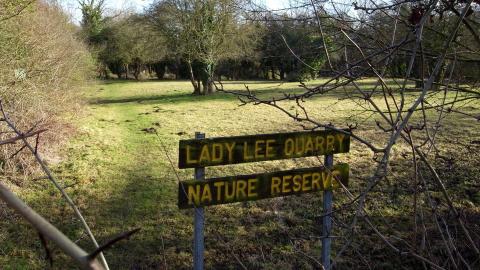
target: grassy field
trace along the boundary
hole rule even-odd
[[[120,232],[141,227],[140,232],[127,241],[121,242],[105,253],[112,269],[187,269],[191,267],[193,210],[179,210],[177,206],[177,172],[181,180],[192,180],[193,170],[177,170],[178,140],[193,137],[196,131],[204,132],[209,137],[269,133],[302,130],[301,126],[274,108],[254,105],[239,106],[239,101],[233,96],[226,94],[196,97],[191,95],[191,85],[187,82],[99,82],[85,90],[85,110],[76,126],[79,134],[61,150],[61,162],[51,165],[85,215],[99,241],[103,242]],[[209,207],[206,211],[206,269],[213,269],[308,269],[317,269],[316,260],[320,259],[321,197],[318,193],[259,201]],[[479,213],[480,192],[474,190],[479,174],[479,145],[470,143],[480,137],[478,123],[463,116],[456,116],[448,121],[438,143],[459,156],[453,167],[443,173],[452,175],[459,192],[465,193],[457,203],[469,211]],[[41,245],[35,232],[9,210],[2,210],[5,218],[0,221],[0,269],[45,269]],[[394,150],[391,164],[392,176],[381,186],[368,202],[372,211],[382,213],[380,217],[397,226],[408,228],[410,210],[400,203],[404,195],[394,191],[401,185],[408,185],[410,161],[401,155],[409,148],[399,144]],[[55,190],[44,180],[35,180],[17,189],[28,203],[88,250],[92,248],[71,211]],[[374,124],[368,113],[352,111],[357,106],[352,102],[338,100],[345,96],[340,90],[307,102],[305,107],[312,112],[311,116],[343,127],[352,122],[363,123],[356,132],[381,144],[383,138],[381,132],[372,128]],[[207,177],[255,173],[318,165],[316,157],[241,165],[207,168]],[[374,168],[373,153],[354,140],[350,153],[336,156],[335,161],[349,162],[351,166],[351,190],[356,193],[365,184],[365,178]],[[231,82],[224,85],[226,89],[244,91],[244,83],[263,96],[281,96],[283,92],[299,92],[296,83],[260,82]],[[360,250],[368,249],[368,261],[379,258],[373,268],[380,269],[395,267],[395,260],[384,262],[385,248],[373,234],[368,243],[354,242],[353,247]],[[54,253],[54,269],[73,269],[72,262],[52,246]],[[339,263],[340,269],[354,268],[361,259],[353,248]],[[337,204],[347,199],[340,191],[336,199]],[[479,104],[470,105],[472,112],[479,112]],[[296,111],[293,104],[284,104],[288,110]],[[340,246],[343,240],[334,242],[334,249]],[[337,220],[349,219],[347,214]],[[395,231],[409,231],[397,227]],[[334,226],[344,226],[339,222]]]

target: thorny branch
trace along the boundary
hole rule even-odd
[[[79,219],[83,227],[89,236],[95,247],[100,248],[92,232],[85,219],[76,205],[71,198],[65,191],[56,179],[41,157],[37,150],[37,146],[34,147],[28,140],[29,137],[39,134],[45,130],[31,131],[25,133],[21,132],[15,125],[14,123],[9,117],[0,99],[0,111],[1,117],[0,121],[6,123],[7,125],[17,136],[5,141],[12,143],[16,141],[21,141],[24,145],[24,147],[28,148],[34,157],[36,161],[40,166],[47,177],[60,192],[63,197],[72,208],[75,214]],[[108,265],[102,253],[100,251],[99,256],[104,267],[108,270]]]
[[[272,98],[263,98],[246,87],[246,91],[236,91],[218,90],[237,96],[242,105],[266,105],[275,108],[297,122],[304,129],[330,129],[349,134],[355,140],[373,152],[377,165],[357,196],[344,187],[349,201],[337,207],[334,213],[340,215],[355,206],[349,225],[342,231],[344,242],[337,251],[333,266],[361,236],[358,231],[360,218],[395,254],[412,257],[421,262],[425,269],[472,269],[478,267],[480,258],[478,232],[472,233],[471,227],[460,212],[446,184],[448,179],[443,179],[430,159],[440,156],[441,146],[437,138],[445,127],[444,120],[455,113],[479,121],[480,114],[464,109],[466,104],[478,104],[480,96],[476,83],[465,78],[456,70],[462,61],[480,61],[478,46],[472,46],[460,41],[470,34],[473,44],[478,43],[478,33],[472,26],[475,22],[467,16],[479,8],[478,1],[401,1],[383,2],[371,0],[353,4],[354,9],[364,13],[360,16],[337,12],[335,2],[321,1],[309,1],[313,16],[304,16],[301,20],[313,20],[323,41],[326,64],[334,75],[313,87],[300,82],[300,91],[285,92]],[[413,236],[407,241],[396,235],[389,236],[382,232],[382,226],[369,218],[370,209],[368,200],[374,190],[385,182],[390,173],[389,163],[393,157],[392,149],[406,143],[413,161],[413,177],[410,186],[412,201]],[[366,135],[359,123],[350,123],[347,130],[332,125],[332,121],[313,116],[316,109],[325,110],[329,108],[314,108],[306,106],[312,97],[321,97],[341,91],[345,94],[336,102],[338,108],[344,102],[353,102],[357,105],[348,119],[354,119],[365,113],[369,115],[365,120],[371,119],[374,125],[363,127],[371,130],[375,128],[384,134],[381,141]],[[434,248],[443,248],[446,258],[437,257],[430,249],[428,231],[434,228],[441,237],[441,245]],[[373,21],[381,15],[395,27],[382,44],[375,35],[383,30]],[[339,60],[333,61],[327,46],[329,37],[335,37],[336,42],[328,47],[340,47],[345,53]],[[435,16],[450,16],[445,28],[440,30],[432,22]],[[407,59],[402,77],[392,71],[401,56]],[[434,49],[426,45],[433,36],[442,41],[441,45]],[[300,63],[304,63],[284,39],[285,45]],[[373,85],[365,86],[364,80],[366,76],[375,78]],[[338,13],[324,12],[320,18],[318,9],[323,10],[330,3],[329,9]],[[462,253],[466,246],[473,253],[468,256]],[[459,231],[452,235],[451,226],[459,227]],[[401,248],[394,244],[393,240],[408,246]],[[325,21],[330,21],[328,32],[323,26]],[[432,222],[426,220],[430,209]],[[439,190],[441,199],[432,195]],[[444,217],[449,213],[451,219]],[[308,8],[308,3],[301,8]],[[292,103],[296,109],[292,110]]]

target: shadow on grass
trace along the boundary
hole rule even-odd
[[[149,83],[168,82],[190,82],[187,80],[183,80],[163,79],[147,79],[141,80],[127,79],[121,78],[123,79],[106,79],[98,80],[103,84],[108,84],[106,85],[116,84],[135,83]]]
[[[120,242],[104,253],[112,269],[191,269],[192,221],[193,210],[180,210],[176,207],[178,187],[172,169],[163,162],[158,162],[159,152],[152,149],[153,139],[146,137],[135,142],[139,144],[123,155],[120,159],[130,159],[128,163],[112,163],[112,168],[96,168],[99,163],[92,163],[91,169],[105,170],[109,169],[115,175],[106,175],[109,180],[98,191],[85,194],[77,194],[76,201],[84,202],[82,208],[100,243],[104,243],[118,233],[139,227],[143,229],[128,240]],[[206,211],[206,269],[242,269],[238,266],[237,259],[245,264],[248,269],[315,269],[315,264],[291,250],[291,236],[302,241],[305,245],[304,252],[312,256],[318,256],[319,241],[304,238],[311,236],[315,239],[321,237],[321,207],[311,207],[321,204],[321,197],[313,194],[265,200],[250,204],[238,204],[231,206],[211,206]],[[359,254],[363,254],[362,261],[368,261],[373,266],[358,264],[359,259],[353,249],[348,251],[338,265],[338,269],[397,269],[398,264],[414,270],[419,262],[410,257],[402,257],[385,247],[385,243],[373,233],[367,224],[360,223],[357,231],[359,240],[354,243]],[[392,211],[370,216],[372,222],[379,225],[382,231],[398,230],[406,240],[411,238],[412,219],[410,211],[400,211],[410,206],[410,201],[403,201],[404,194],[400,194],[387,183],[378,185],[379,191],[369,195],[381,206],[391,205],[385,208]],[[49,217],[57,224],[68,224],[62,226],[69,235],[74,235],[79,222],[67,218],[73,216],[67,208],[66,214],[61,211],[50,213]],[[44,205],[45,214],[58,207],[52,201],[50,196],[42,197],[45,201],[37,201],[37,205]],[[352,163],[352,168],[357,168],[356,175],[372,164],[366,159]],[[472,251],[465,245],[461,245],[460,253],[470,261],[476,260]],[[24,249],[34,249],[36,254],[41,252],[41,245],[36,241],[29,240],[29,245]],[[72,265],[66,266],[59,258],[54,269],[73,269]],[[92,250],[91,243],[83,237],[80,244],[88,250]],[[339,250],[343,240],[334,240],[333,251]],[[394,244],[402,250],[410,248],[402,243],[395,240]],[[181,179],[187,179],[192,175],[191,171],[181,172]],[[339,225],[346,224],[349,220],[338,214]],[[479,166],[458,167],[457,171],[467,171]],[[8,239],[15,239],[15,230],[10,229]],[[479,216],[475,214],[468,223],[474,225]],[[408,160],[399,159],[394,161],[410,164]],[[358,190],[362,184],[358,183],[351,190]],[[335,227],[335,233],[341,233],[341,227]],[[459,243],[467,243],[464,238],[459,238]],[[339,203],[343,196],[339,194],[336,199]],[[473,175],[475,171],[470,171],[466,176]],[[280,214],[271,211],[278,208]],[[429,231],[428,235],[434,235],[435,231]],[[438,250],[438,257],[444,257]],[[458,172],[452,173],[458,178]]]
[[[141,153],[147,152],[149,148],[147,144],[142,146],[131,156],[132,162],[131,166],[118,166],[116,170],[121,184],[112,187],[111,194],[108,198],[98,196],[94,194],[89,198],[90,204],[96,209],[96,213],[91,212],[95,217],[96,222],[95,226],[109,231],[108,236],[104,233],[101,237],[105,240],[118,233],[136,228],[142,229],[129,239],[120,242],[110,249],[106,251],[105,255],[112,269],[167,269],[166,263],[169,269],[191,269],[191,217],[177,208],[177,186],[175,177],[169,171],[166,164],[159,164],[157,160]]]
[[[89,102],[89,104],[116,104],[136,102],[139,103],[143,103],[145,102],[158,104],[163,103],[172,103],[193,102],[197,102],[217,100],[232,100],[236,99],[233,95],[217,93],[212,95],[204,96],[197,96],[190,93],[177,93],[173,94],[160,95],[142,96],[136,96],[124,98],[112,99],[96,99]]]
[[[109,79],[107,80],[100,80],[101,83],[106,84],[116,84],[116,83],[120,84],[129,83],[153,83],[158,82],[158,83],[162,82],[181,83],[189,83],[190,85],[190,81],[188,80],[162,79],[147,79],[143,80],[123,79]],[[221,81],[223,85],[234,84],[277,84],[281,85],[287,83],[297,83],[299,82],[295,82],[276,80],[267,80],[258,79],[254,80],[243,80],[225,81]]]
[[[106,98],[92,99],[88,104],[117,104],[134,102],[143,103],[143,102],[156,104],[175,103],[204,102],[218,100],[231,101],[238,100],[236,94],[224,93],[216,93],[211,95],[199,96],[191,94],[189,90],[182,90],[179,93],[177,89],[174,93],[156,94],[152,95],[134,96],[119,98]],[[289,82],[265,80],[257,81],[228,81],[222,82],[224,86],[237,85],[236,89],[229,89],[227,90],[241,94],[246,94],[248,90],[242,85],[267,85],[258,89],[250,89],[252,93],[263,99],[281,98],[286,94],[300,94],[306,91],[298,85],[293,85],[288,88],[278,88]],[[348,84],[345,89],[341,87],[332,90],[326,93],[310,97],[313,99],[325,97],[342,98],[346,96],[345,91],[351,91],[356,92],[352,84]],[[107,84],[146,83],[187,83],[190,81],[180,80],[146,80],[142,81],[122,80],[107,80],[102,83]],[[381,86],[374,81],[359,81],[356,84],[365,90],[372,90],[377,84],[377,90],[374,94],[381,95]],[[396,89],[396,85],[394,81],[387,81],[391,88]],[[323,83],[318,82],[311,86],[320,85]],[[409,92],[414,90],[409,89]]]
[[[92,105],[99,104],[116,104],[136,102],[139,103],[151,103],[156,104],[177,103],[200,102],[205,102],[218,100],[229,101],[238,101],[238,97],[234,93],[243,94],[247,94],[247,90],[227,90],[233,93],[215,93],[210,95],[194,95],[190,93],[183,93],[165,94],[145,96],[134,96],[125,98],[101,99],[93,99],[88,103]],[[251,92],[258,97],[266,100],[274,98],[278,99],[282,97],[286,94],[300,94],[304,92],[304,90],[299,88],[285,89],[279,89],[274,88],[268,89],[251,90]],[[334,97],[341,98],[345,97],[345,93],[338,91],[333,91],[328,93],[312,97],[311,99],[314,99],[324,97]]]
[[[96,223],[97,227],[119,232],[141,227],[141,231],[128,240],[120,242],[105,253],[112,269],[191,269],[192,259],[192,210],[179,210],[176,206],[177,185],[170,174],[162,175],[152,174],[154,164],[147,161],[136,163],[133,169],[120,168],[125,174],[127,182],[125,186],[119,187],[118,193],[113,198],[101,201],[97,206],[96,220],[103,219],[102,223]],[[288,252],[285,248],[290,247],[289,236],[302,237],[306,235],[321,236],[319,215],[321,208],[316,211],[308,211],[306,205],[321,205],[321,198],[311,194],[306,196],[291,197],[276,201],[266,200],[253,204],[255,211],[248,210],[250,204],[236,205],[228,208],[212,207],[207,209],[206,237],[206,269],[240,269],[236,259],[244,263],[248,269],[263,269],[270,265],[277,269],[313,269],[315,264],[298,256],[295,252]],[[359,248],[362,254],[379,269],[396,269],[396,265],[402,264],[413,270],[418,261],[411,259],[401,259],[391,250],[386,248],[374,234],[370,235],[369,227],[359,227],[363,239],[367,239],[370,244]],[[371,217],[376,223],[401,224],[406,232],[411,225],[409,217],[407,213],[403,215]],[[339,269],[368,269],[367,265],[355,265],[356,254],[348,251],[345,257],[353,259],[340,262]],[[279,220],[278,216],[269,214],[270,204],[280,203],[282,211],[290,213]],[[315,249],[318,243],[311,242],[313,246],[307,249],[307,253],[317,255]],[[260,259],[263,252],[270,255],[267,259]],[[241,233],[245,229],[249,233]],[[99,201],[98,197],[91,200]],[[284,250],[280,255],[278,250]]]

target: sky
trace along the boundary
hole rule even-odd
[[[106,7],[109,11],[131,9],[131,10],[142,11],[144,8],[149,6],[155,0],[106,0]],[[81,14],[77,0],[58,0],[61,4],[66,10],[68,13],[72,14],[72,18],[75,23],[79,23],[81,19]],[[288,6],[289,0],[261,0],[257,2],[262,2],[270,9],[280,9]]]
[[[154,1],[152,0],[106,0],[106,10],[112,12],[116,10],[123,10],[127,8],[136,10],[141,11],[146,7]],[[74,22],[78,23],[81,19],[81,14],[78,3],[78,0],[58,0],[61,4],[66,10],[68,13],[72,14],[72,18]]]
[[[266,0],[264,1],[266,5],[269,9],[279,9],[284,8],[288,6],[288,1],[286,0]]]

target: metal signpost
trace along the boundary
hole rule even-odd
[[[194,222],[194,270],[203,270],[204,266],[204,211],[203,207],[195,207]],[[194,177],[195,181],[203,181],[205,178],[205,168],[199,167],[200,168],[195,168]],[[204,139],[206,134],[197,132],[195,134],[195,139]],[[182,191],[178,193],[183,193]]]
[[[194,180],[179,182],[178,204],[180,208],[195,208],[194,224],[194,270],[202,270],[204,266],[204,206],[256,200],[277,197],[313,192],[323,191],[322,252],[322,263],[325,269],[330,269],[330,263],[333,190],[341,186],[339,182],[347,187],[349,175],[349,165],[340,163],[333,166],[333,154],[349,152],[350,144],[350,137],[347,131],[322,130],[322,131],[299,132],[215,138],[206,138],[204,133],[195,132],[195,139],[189,140],[181,140],[179,144],[179,168],[195,168]],[[314,156],[325,155],[325,166],[290,170],[259,174],[241,175],[205,179],[205,167],[223,165]]]
[[[272,134],[264,134],[248,136],[243,136],[212,138],[185,140],[180,140],[179,145],[179,168],[193,168],[233,164],[264,161],[297,158],[349,152],[350,141],[350,137],[346,131],[342,132],[330,130],[320,130],[322,131],[299,132]]]
[[[339,179],[343,185],[348,185],[349,165],[340,163],[330,168],[318,167],[304,168],[285,171],[279,171],[271,173],[243,175],[206,179],[205,181],[183,181],[179,183],[178,204],[179,208],[190,208],[246,201],[252,201],[262,199],[294,195],[313,192],[331,190],[340,187],[335,178]]]
[[[330,270],[330,263],[331,243],[331,239],[330,235],[332,226],[331,214],[332,210],[333,196],[333,192],[330,188],[323,191],[323,209],[322,230],[322,263],[325,270]],[[326,155],[324,164],[327,169],[333,169],[333,155]]]

